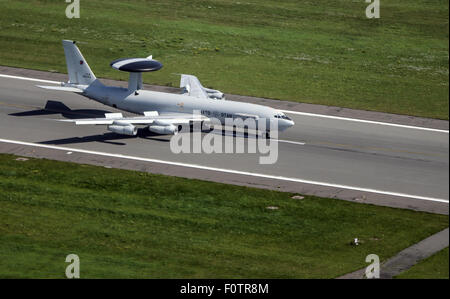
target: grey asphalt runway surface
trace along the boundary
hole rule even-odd
[[[173,154],[169,147],[170,136],[159,136],[143,132],[137,137],[127,137],[108,132],[104,126],[76,126],[72,123],[58,122],[53,119],[103,117],[104,112],[122,112],[87,99],[76,94],[43,90],[34,85],[43,83],[0,77],[0,138],[45,145],[115,154],[180,163],[175,165],[136,160],[114,156],[100,156],[90,153],[75,152],[70,156],[56,148],[35,148],[28,144],[12,144],[0,141],[0,152],[23,154],[73,161],[195,178],[344,199],[348,200],[448,214],[449,184],[449,137],[448,133],[310,116],[291,114],[296,126],[280,134],[278,145],[278,161],[272,165],[258,164],[261,154]],[[182,166],[181,163],[235,171],[244,173],[231,173],[210,169]],[[288,179],[279,180],[278,176]],[[253,176],[246,173],[259,174]]]

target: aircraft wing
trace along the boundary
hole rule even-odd
[[[73,122],[77,125],[111,125],[118,122],[122,124],[139,125],[148,125],[152,124],[171,125],[188,124],[192,121],[208,121],[209,118],[201,115],[197,115],[185,113],[164,113],[160,114],[154,110],[150,112],[144,112],[144,116],[129,117],[125,117],[120,113],[106,113],[104,118],[91,118],[81,119],[59,120],[60,121],[69,122]]]

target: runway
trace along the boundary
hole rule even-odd
[[[449,131],[378,124],[374,122],[362,122],[345,119],[321,117],[311,114],[287,113],[296,122],[295,126],[280,134],[278,146],[278,161],[272,165],[258,164],[261,154],[173,154],[169,146],[170,136],[157,136],[150,134],[142,134],[138,137],[126,137],[107,132],[105,126],[76,126],[72,123],[58,122],[51,119],[102,117],[104,112],[122,112],[82,97],[76,94],[43,90],[35,86],[39,82],[0,77],[0,140],[0,152],[30,153],[23,149],[42,145],[34,150],[41,156],[56,155],[54,151],[71,150],[80,150],[77,159],[65,153],[58,158],[84,163],[94,159],[94,164],[150,171],[160,173],[308,194],[448,214],[449,184]],[[23,143],[8,143],[9,140]],[[99,155],[94,153],[105,153],[110,155]]]

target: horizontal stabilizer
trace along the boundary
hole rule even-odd
[[[35,85],[38,87],[45,89],[61,91],[72,92],[81,93],[84,91],[81,89],[73,87],[55,86],[47,86]]]

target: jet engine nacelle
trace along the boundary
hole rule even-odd
[[[118,134],[128,135],[133,136],[137,135],[137,128],[134,126],[130,124],[113,123],[112,125],[107,126],[107,130]]]
[[[220,100],[224,99],[224,94],[221,92],[220,91],[206,88],[203,89],[206,91],[208,97],[212,99],[216,99]]]
[[[178,127],[177,127],[172,124],[168,125],[152,125],[148,127],[149,131],[150,131],[157,134],[166,135],[175,135],[179,132]]]

